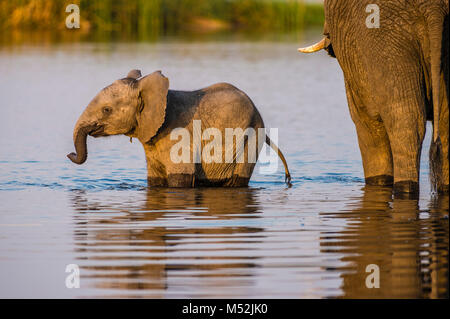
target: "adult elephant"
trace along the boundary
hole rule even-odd
[[[433,120],[433,137],[430,152],[431,181],[434,189],[448,193],[449,187],[449,155],[448,151],[449,129],[449,83],[448,79],[449,53],[449,0],[324,0],[325,18],[324,39],[312,46],[298,50],[309,54],[325,48],[331,56],[336,57],[343,71],[350,113],[356,127],[363,162],[366,184],[373,185],[394,186],[394,193],[418,193],[420,156],[427,120]]]

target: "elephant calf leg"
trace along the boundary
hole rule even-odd
[[[236,174],[234,174],[224,185],[224,186],[229,187],[247,187],[249,182],[250,177],[243,177]]]
[[[190,188],[195,186],[195,178],[193,174],[169,174],[168,177],[168,187],[186,188]]]
[[[147,178],[148,182],[148,186],[151,187],[167,187],[167,179],[162,177],[150,177],[150,176]]]
[[[247,187],[255,166],[255,163],[249,163],[245,162],[247,163],[236,163],[236,165],[233,171],[232,177],[226,181],[225,186],[232,187]],[[244,154],[248,154],[248,145],[246,145],[244,150]]]

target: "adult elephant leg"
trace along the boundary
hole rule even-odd
[[[383,120],[388,133],[393,156],[394,174],[394,193],[398,194],[405,193],[418,193],[419,189],[419,175],[421,148],[425,133],[426,121],[425,109],[418,101],[405,98],[403,101],[393,102],[386,106],[383,116]]]
[[[431,181],[433,185],[439,193],[449,193],[449,113],[448,90],[445,86],[444,77],[441,81],[442,85],[441,87],[442,97],[440,110],[439,129],[440,146],[438,151],[435,149],[436,145],[432,145],[430,149],[430,155]],[[448,72],[448,66],[446,71]]]
[[[440,127],[439,132],[442,146],[442,150],[440,155],[441,157],[440,162],[442,163],[441,168],[440,174],[440,179],[438,187],[438,192],[449,194],[449,166],[450,162],[449,151],[449,107],[443,108],[439,125]],[[448,104],[448,100],[446,100],[447,106]]]
[[[388,137],[382,122],[370,122],[363,121],[356,123],[357,135],[362,158],[366,185],[373,186],[392,186],[394,180],[392,155]]]
[[[393,168],[392,155],[388,136],[384,125],[380,120],[370,117],[367,113],[367,108],[361,105],[358,101],[359,100],[347,83],[346,86],[347,97],[351,116],[355,124],[356,128],[363,165],[366,184],[370,186],[393,186]]]

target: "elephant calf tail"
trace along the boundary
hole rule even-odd
[[[285,182],[289,185],[291,185],[291,177],[286,160],[284,156],[277,146],[274,144],[266,134],[266,142],[278,155],[282,161],[285,169]]]

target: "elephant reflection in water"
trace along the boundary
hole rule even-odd
[[[127,206],[118,203],[115,208],[109,204],[91,202],[81,193],[73,197],[73,205],[76,210],[75,218],[76,222],[75,239],[78,248],[77,252],[80,260],[90,260],[84,265],[80,262],[81,273],[88,273],[96,288],[130,290],[126,295],[132,295],[142,289],[153,297],[163,297],[169,286],[169,271],[185,270],[191,273],[195,271],[206,271],[213,271],[220,280],[208,280],[200,279],[204,285],[211,284],[211,293],[226,283],[226,277],[231,275],[227,269],[244,269],[254,267],[253,257],[238,257],[249,262],[237,262],[232,253],[228,250],[219,256],[216,252],[210,253],[218,244],[225,245],[231,236],[238,234],[260,233],[264,230],[258,227],[230,226],[221,226],[220,220],[229,220],[253,217],[258,218],[259,206],[252,189],[217,189],[213,188],[187,189],[180,191],[168,191],[162,188],[149,188],[140,206]],[[201,222],[214,218],[215,226],[202,227]],[[181,272],[172,277],[174,281],[185,275]],[[186,274],[184,280],[193,280],[194,276]],[[176,220],[183,213],[183,221],[177,224]],[[189,228],[189,219],[196,222]],[[210,262],[216,258],[218,262]],[[251,272],[243,274],[250,276]],[[97,212],[102,211],[101,216]]]
[[[345,229],[336,235],[327,235],[321,237],[322,252],[342,253],[346,256],[340,260],[348,264],[341,276],[343,280],[342,287],[344,298],[440,298],[448,296],[448,218],[449,196],[443,196],[436,198],[436,202],[430,203],[430,212],[421,217],[418,201],[413,199],[392,198],[391,188],[366,187],[363,196],[354,209],[349,211],[330,214],[321,214],[331,218],[343,218],[347,220]],[[367,277],[374,274],[374,270],[365,269],[369,264],[376,264],[379,268],[379,288],[366,288],[366,282]]]

